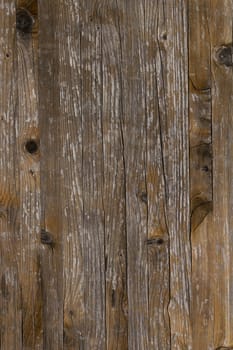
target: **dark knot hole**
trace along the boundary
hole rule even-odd
[[[24,33],[30,33],[32,30],[34,20],[33,19],[32,15],[25,9],[18,9],[16,15],[16,29]]]
[[[158,245],[162,245],[164,242],[163,238],[158,238],[156,241],[157,246]]]
[[[27,141],[25,145],[26,151],[31,154],[33,154],[37,153],[39,148],[38,144],[36,140],[31,139]]]

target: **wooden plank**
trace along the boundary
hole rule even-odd
[[[105,247],[106,269],[106,343],[107,349],[128,349],[127,297],[126,240],[126,226],[125,217],[126,211],[125,194],[125,182],[126,178],[124,152],[124,143],[122,131],[122,120],[123,116],[122,103],[122,81],[123,77],[122,64],[122,51],[121,47],[122,43],[121,35],[122,15],[122,10],[115,0],[102,5],[92,16],[92,20],[97,24],[101,24],[102,36],[102,46],[103,98],[102,102],[103,108],[103,145],[104,167],[104,201],[105,223]]]
[[[150,263],[150,283],[149,287],[151,298],[149,306],[150,314],[150,330],[153,346],[159,348],[191,348],[190,307],[190,280],[185,277],[189,275],[191,266],[190,258],[188,193],[179,204],[179,198],[183,190],[175,185],[175,172],[178,167],[184,167],[184,173],[177,174],[184,186],[184,189],[188,192],[188,182],[186,181],[188,173],[187,150],[188,139],[186,134],[188,129],[187,119],[187,72],[186,68],[187,40],[185,28],[186,24],[186,8],[182,6],[180,2],[159,3],[154,9],[148,1],[145,23],[148,23],[148,32],[152,35],[145,38],[148,49],[146,76],[147,87],[146,92],[148,121],[147,140],[148,155],[147,188],[149,202],[148,225],[149,243],[153,243],[149,251]],[[171,10],[175,11],[177,7],[184,10],[183,18],[175,15],[171,18]],[[183,112],[183,119],[179,126],[179,113],[175,103]],[[180,77],[184,78],[183,83],[176,78],[176,71],[180,71]],[[181,130],[183,142],[179,148],[179,130]],[[182,212],[183,220],[181,216],[177,221],[178,212]],[[157,30],[156,43],[154,41],[154,34]],[[179,162],[179,158],[176,154],[184,156]],[[177,62],[175,57],[180,57],[181,61]],[[181,284],[182,279],[186,279],[186,283]],[[177,97],[174,105],[173,95]],[[182,305],[184,298],[187,303]],[[172,123],[176,121],[177,127]],[[180,269],[183,264],[184,270]],[[157,79],[156,87],[154,83]]]
[[[102,85],[102,63],[101,32],[100,25],[95,24],[91,19],[95,10],[91,2],[79,2],[79,4],[70,1],[65,4],[61,1],[59,9],[61,14],[58,29],[62,33],[59,37],[59,56],[60,72],[59,79],[61,88],[60,95],[60,116],[62,151],[63,159],[61,164],[62,174],[61,179],[63,200],[60,204],[66,214],[63,220],[64,297],[64,311],[65,331],[64,346],[68,349],[78,348],[83,349],[105,348],[105,245],[104,227],[105,223],[103,201],[103,166]]]
[[[170,348],[170,335],[172,348],[191,348],[190,309],[190,296],[191,288],[190,273],[191,269],[189,231],[189,192],[188,171],[188,129],[187,116],[188,110],[187,91],[187,26],[186,8],[180,0],[159,6],[158,22],[163,24],[157,34],[159,41],[155,41],[152,29],[158,7],[146,2],[139,5],[130,0],[127,4],[121,4],[123,15],[122,35],[123,95],[123,120],[125,160],[127,177],[126,184],[126,205],[128,274],[129,324],[129,348],[140,349],[157,346],[159,339],[166,348]],[[157,291],[151,290],[155,280],[159,282]],[[157,86],[153,85],[156,69],[158,73]],[[160,329],[156,329],[153,317],[158,319]],[[163,300],[157,312],[150,311]],[[156,161],[152,158],[153,148],[158,155]],[[171,256],[168,268],[168,247],[170,247]],[[154,200],[155,193],[160,196],[158,200]],[[161,317],[161,313],[165,310],[165,318]],[[156,109],[156,96],[159,104]],[[166,216],[170,217],[166,225]],[[168,234],[171,238],[168,246]],[[169,271],[171,283],[169,287]],[[160,241],[164,247],[159,247]],[[164,288],[159,289],[164,282]],[[169,329],[171,324],[171,336]]]
[[[126,179],[126,217],[127,239],[127,279],[128,301],[128,345],[129,349],[148,349],[148,266],[147,247],[146,243],[147,239],[147,207],[140,197],[142,193],[146,193],[146,126],[145,103],[144,53],[143,49],[144,29],[144,12],[143,3],[137,3],[133,1],[123,2],[118,2],[123,14],[121,29],[122,51],[122,64],[123,78],[122,83],[123,115],[123,139]]]
[[[192,264],[192,323],[193,345],[193,349],[206,348],[213,348],[213,301],[211,298],[210,283],[211,277],[211,258],[209,255],[209,240],[212,234],[213,179],[212,168],[212,132],[211,95],[210,48],[210,2],[206,1],[194,0],[196,1],[189,1],[189,76],[190,81],[189,88],[189,109],[190,131],[190,190],[191,224]]]
[[[230,212],[231,204],[231,180],[232,173],[229,160],[232,156],[230,140],[231,124],[230,109],[232,89],[232,72],[230,66],[232,62],[232,49],[223,46],[232,42],[232,19],[230,14],[232,10],[232,3],[228,1],[220,2],[209,2],[195,1],[190,4],[190,76],[191,80],[190,91],[190,107],[191,129],[190,139],[191,151],[191,192],[192,198],[199,197],[200,202],[193,220],[192,214],[192,245],[193,251],[192,266],[193,299],[192,303],[193,347],[198,348],[231,349],[233,344],[231,328],[232,318],[231,314],[232,276],[231,261],[232,247],[230,230],[231,220]],[[213,197],[213,213],[210,205],[200,212],[200,204],[211,203]],[[213,175],[212,170],[212,146],[213,148]]]
[[[46,271],[46,283],[44,287],[48,294],[47,299],[51,298],[52,291],[56,292],[57,299],[53,306],[47,304],[46,311],[51,313],[51,306],[57,311],[57,318],[62,299],[61,290],[55,290],[49,279],[50,274],[56,273],[55,278],[62,278],[59,254],[63,249],[64,305],[64,325],[65,329],[64,346],[68,349],[79,347],[84,348],[103,348],[105,343],[105,262],[104,249],[105,245],[104,232],[103,185],[103,161],[102,150],[103,146],[102,125],[102,91],[101,34],[100,27],[92,23],[89,18],[93,9],[91,3],[77,6],[71,1],[65,4],[61,1],[57,7],[60,17],[42,16],[49,13],[50,7],[40,7],[44,26],[49,19],[53,31],[61,33],[58,38],[54,38],[53,33],[48,37],[41,39],[41,80],[45,82],[41,86],[41,97],[49,88],[53,93],[49,96],[45,96],[48,110],[43,107],[42,115],[50,115],[51,128],[46,125],[44,120],[43,128],[44,148],[46,152],[43,166],[48,172],[42,190],[46,195],[42,205],[46,207],[45,219],[46,229],[56,237],[55,246],[53,252],[59,249],[54,265],[50,272]],[[46,83],[49,71],[52,66],[51,80],[58,76],[59,86],[52,82],[50,88]],[[62,248],[59,248],[57,241],[62,233]],[[52,147],[51,142],[56,146],[56,152],[48,150]],[[57,343],[58,349],[62,344],[61,337]],[[44,262],[51,264],[51,260],[47,260],[43,255]],[[56,75],[56,64],[59,68],[59,76]],[[58,327],[58,319],[51,320]],[[56,182],[51,184],[53,176],[56,176]],[[62,332],[62,326],[60,322],[59,332]],[[58,225],[53,227],[55,218]],[[49,338],[47,344],[53,344]],[[45,71],[45,63],[49,69]],[[53,129],[56,122],[56,131]]]
[[[167,195],[166,170],[164,166],[166,161],[166,157],[164,151],[166,135],[166,122],[167,116],[164,97],[166,93],[165,85],[166,87],[167,53],[166,49],[167,33],[166,14],[163,1],[151,6],[151,1],[145,1],[145,27],[144,31],[145,39],[144,49],[145,55],[145,93],[146,135],[146,186],[147,194],[145,202],[147,206],[147,212],[148,238],[147,245],[148,249],[149,297],[149,302],[148,306],[149,314],[149,348],[153,349],[158,348],[167,349],[171,348],[170,322],[169,318],[168,309],[170,294],[169,241],[169,235],[167,223]]]
[[[61,198],[60,205],[63,213],[62,222],[63,251],[64,311],[64,349],[86,349],[87,338],[86,325],[85,292],[86,294],[85,282],[88,277],[85,273],[84,268],[85,260],[84,241],[86,238],[84,234],[83,193],[83,143],[82,84],[81,40],[82,34],[82,15],[79,6],[72,1],[64,2],[60,1],[58,5],[58,10],[60,14],[59,22],[56,27],[59,32],[59,75],[60,97],[60,109],[57,121],[60,125],[61,153],[62,161],[60,166]]]
[[[1,127],[0,150],[0,232],[1,239],[0,258],[0,345],[1,349],[22,349],[22,313],[19,307],[21,300],[20,285],[17,264],[17,243],[19,240],[19,192],[18,169],[18,160],[15,156],[16,146],[16,139],[15,116],[17,92],[16,79],[16,65],[17,57],[15,47],[15,18],[16,14],[14,1],[2,1],[0,3],[0,83],[1,87],[0,92],[0,123]]]
[[[83,175],[82,171],[83,165],[82,102],[82,81],[81,58],[81,42],[82,32],[81,15],[78,7],[71,1],[66,3],[60,2],[59,6],[59,10],[61,14],[58,27],[61,34],[59,38],[59,47],[60,73],[59,77],[60,85],[60,113],[59,117],[61,128],[62,153],[63,161],[61,167],[61,181],[62,201],[60,204],[64,213],[63,220],[63,256],[64,270],[63,274],[64,282],[64,349],[85,349],[86,337],[86,319],[85,300],[85,278],[89,278],[84,272],[84,262],[85,254],[83,244],[85,239],[83,227]]]
[[[233,279],[232,258],[233,254],[232,225],[232,209],[233,169],[231,160],[233,156],[232,137],[232,96],[233,90],[232,73],[232,16],[233,6],[232,1],[225,0],[221,2],[215,1],[211,1],[211,15],[210,30],[212,63],[211,64],[212,88],[212,115],[213,125],[212,129],[213,135],[213,167],[214,171],[213,176],[213,212],[214,218],[213,225],[214,229],[211,234],[210,241],[214,243],[214,250],[212,245],[209,246],[210,260],[215,263],[211,265],[212,269],[211,291],[214,304],[213,320],[214,326],[214,347],[227,347],[232,348],[233,344],[233,331],[232,327],[233,317],[232,309],[233,301]],[[226,49],[224,45],[231,44],[230,48]]]
[[[17,0],[17,14],[16,21],[17,35],[16,39],[17,49],[17,64],[18,98],[17,109],[16,132],[18,146],[16,155],[18,159],[20,192],[19,197],[20,206],[19,231],[18,257],[17,257],[22,298],[21,304],[22,314],[22,345],[23,349],[42,349],[43,345],[42,324],[42,318],[41,311],[42,299],[40,281],[40,265],[38,257],[38,250],[40,243],[40,165],[38,114],[38,73],[37,50],[38,46],[37,23],[37,1],[27,1]]]
[[[101,349],[106,347],[105,294],[105,223],[104,202],[103,192],[104,188],[103,165],[103,123],[102,119],[103,107],[103,96],[102,85],[103,81],[102,64],[102,40],[101,25],[92,21],[91,18],[101,6],[102,2],[93,2],[90,0],[80,3],[82,18],[81,52],[82,56],[81,66],[82,72],[82,138],[83,136],[82,149],[83,154],[82,163],[82,173],[83,179],[82,183],[83,195],[83,234],[85,238],[83,241],[84,269],[85,281],[84,280],[85,300],[85,348]]]
[[[41,220],[42,229],[40,257],[41,273],[41,279],[43,303],[42,307],[43,315],[43,332],[44,348],[47,349],[53,348],[54,350],[63,348],[63,288],[62,243],[63,238],[62,225],[62,220],[63,216],[61,202],[62,204],[60,175],[61,171],[61,134],[59,112],[59,98],[60,88],[58,82],[59,52],[57,33],[57,22],[59,17],[58,6],[54,6],[54,2],[45,0],[38,3],[39,7],[39,59],[38,63],[39,73],[39,118],[41,137]]]
[[[189,175],[188,129],[188,46],[187,3],[184,1],[177,0],[164,3],[164,14],[166,26],[166,33],[167,39],[164,44],[166,54],[164,59],[166,63],[163,74],[164,78],[164,108],[166,112],[166,119],[161,118],[162,132],[163,137],[164,171],[166,194],[166,206],[167,228],[169,235],[169,257],[170,279],[170,299],[168,309],[170,318],[171,336],[171,349],[192,349],[192,339],[190,319],[191,293],[191,257],[190,236]]]

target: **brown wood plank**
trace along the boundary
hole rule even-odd
[[[60,125],[61,153],[62,161],[60,166],[61,200],[60,205],[62,209],[63,262],[64,298],[64,349],[86,349],[87,338],[86,327],[85,288],[85,282],[89,274],[85,275],[84,267],[85,259],[84,243],[85,238],[83,226],[83,155],[82,106],[82,84],[81,55],[82,17],[79,7],[75,6],[75,2],[71,1],[66,2],[60,1],[59,6],[60,18],[56,29],[60,31],[59,40],[59,75],[60,97],[60,109],[57,121]]]
[[[128,349],[127,302],[126,235],[126,224],[125,181],[126,175],[125,170],[124,147],[122,129],[122,120],[123,116],[122,103],[122,81],[123,77],[122,64],[122,41],[121,37],[122,13],[122,8],[118,7],[118,3],[114,0],[102,5],[90,18],[97,24],[101,24],[102,36],[102,65],[103,79],[102,83],[103,95],[102,106],[103,104],[103,144],[104,166],[104,202],[105,224],[105,248],[106,270],[106,345],[107,349]]]
[[[213,300],[211,297],[210,285],[211,275],[211,261],[209,251],[209,245],[212,233],[212,223],[213,219],[212,214],[213,185],[212,162],[212,142],[211,87],[211,68],[210,31],[210,1],[203,2],[199,0],[189,1],[189,52],[189,108],[190,130],[190,189],[191,223],[192,263],[192,323],[193,345],[193,349],[206,348],[213,348]]]
[[[57,26],[59,15],[58,6],[54,6],[54,1],[46,1],[38,2],[39,8],[39,59],[38,63],[39,71],[39,118],[41,137],[40,141],[41,147],[41,224],[42,228],[40,258],[42,294],[43,300],[42,308],[43,314],[43,327],[44,349],[63,349],[63,286],[62,245],[63,241],[62,222],[63,215],[62,211],[61,180],[61,164],[62,158],[61,130],[61,124],[59,112],[60,95],[60,87],[58,83],[59,51],[57,33]]]
[[[65,331],[64,346],[68,349],[78,348],[82,349],[97,348],[104,348],[105,340],[105,250],[103,195],[103,174],[102,88],[101,33],[100,26],[93,22],[91,18],[95,10],[92,3],[80,2],[76,7],[75,2],[71,1],[64,4],[60,2],[60,16],[59,28],[64,28],[60,37],[60,73],[59,78],[61,86],[60,101],[61,108],[60,121],[63,148],[62,175],[61,179],[63,203],[61,205],[65,213],[63,220],[63,233],[64,279],[64,311]]]
[[[167,39],[164,44],[166,54],[164,59],[166,63],[164,70],[164,106],[167,118],[161,118],[163,141],[164,166],[166,195],[166,206],[167,228],[169,235],[169,257],[170,279],[170,299],[168,309],[170,318],[171,336],[171,349],[192,349],[192,339],[190,318],[191,296],[191,252],[190,239],[189,172],[188,129],[189,127],[188,118],[188,33],[187,2],[178,0],[172,1],[164,2],[164,13]]]
[[[122,37],[123,59],[123,83],[124,141],[126,172],[127,176],[126,189],[127,236],[129,320],[129,348],[142,349],[157,345],[160,338],[164,347],[170,348],[169,322],[171,326],[171,346],[175,348],[191,347],[190,310],[190,297],[191,287],[190,274],[191,268],[189,230],[189,192],[188,171],[188,129],[187,116],[188,108],[187,91],[187,32],[185,28],[187,24],[186,8],[182,2],[173,2],[166,5],[161,4],[159,22],[164,24],[154,40],[151,27],[154,22],[157,7],[153,10],[152,4],[145,2],[138,5],[131,0],[122,6],[124,22]],[[156,329],[154,317],[158,319],[162,311],[151,311],[158,303],[165,314],[165,318],[160,318],[160,330]],[[153,110],[153,97],[157,96],[160,106]],[[157,68],[158,72],[158,87],[152,83]],[[155,161],[152,157],[152,148],[161,155]],[[170,235],[170,246],[171,258],[168,262],[168,235]],[[154,191],[159,191],[160,196],[158,201],[153,200]],[[159,281],[157,292],[152,290],[155,281]],[[157,125],[157,142],[154,133],[153,126]],[[168,272],[170,272],[171,283],[169,291]],[[165,245],[162,250],[159,246],[160,242]],[[153,53],[158,60],[153,61]],[[155,169],[155,164],[161,166]],[[166,215],[169,219],[166,225]],[[162,289],[162,283],[167,284]],[[177,185],[181,182],[183,187]],[[157,260],[156,255],[162,260]]]
[[[122,10],[123,17],[121,26],[122,54],[122,66],[123,74],[122,87],[123,109],[123,139],[126,179],[126,218],[127,240],[127,279],[128,301],[128,345],[129,349],[147,349],[149,340],[148,327],[148,274],[147,237],[147,208],[143,200],[141,200],[141,195],[146,192],[146,126],[145,103],[145,75],[143,42],[144,38],[144,12],[143,3],[137,3],[133,1],[121,1],[119,6]]]
[[[42,324],[42,318],[41,311],[42,299],[40,281],[40,265],[38,255],[38,251],[40,244],[40,164],[38,113],[38,73],[37,50],[38,46],[37,23],[37,1],[23,1],[19,0],[17,3],[17,15],[16,20],[17,34],[16,38],[17,52],[18,99],[17,108],[16,133],[18,143],[18,166],[20,170],[19,178],[20,190],[19,196],[20,206],[19,236],[20,240],[17,253],[19,270],[20,286],[22,297],[22,333],[22,343],[23,349],[42,349],[43,345]]]
[[[214,217],[213,224],[213,229],[211,234],[210,241],[214,243],[214,250],[212,244],[208,247],[210,255],[212,272],[211,289],[214,306],[213,318],[214,326],[214,347],[227,347],[232,348],[233,344],[233,330],[232,326],[233,318],[232,310],[233,300],[233,277],[232,258],[233,254],[232,217],[232,205],[233,173],[232,160],[233,156],[232,137],[232,95],[233,91],[232,68],[232,16],[233,6],[232,1],[225,0],[221,2],[217,1],[211,1],[211,23],[210,27],[211,49],[211,59],[212,93],[213,97],[212,101],[213,163],[213,213]],[[230,49],[225,50],[224,45],[231,44]]]
[[[91,17],[99,8],[103,2],[93,2],[90,0],[80,3],[82,18],[81,52],[82,58],[81,64],[82,74],[82,95],[81,99],[82,107],[82,150],[83,154],[82,163],[82,173],[83,179],[82,183],[83,195],[83,236],[84,271],[85,279],[84,283],[85,301],[85,348],[101,349],[106,347],[105,298],[105,233],[104,196],[103,192],[104,188],[103,165],[103,125],[102,118],[103,108],[102,103],[103,99],[102,84],[103,79],[102,74],[102,42],[101,25],[91,21]]]
[[[232,42],[232,5],[231,1],[217,2],[208,2],[197,1],[191,2],[189,16],[191,25],[190,26],[190,115],[191,177],[192,226],[192,277],[193,289],[192,308],[193,348],[232,349],[232,319],[231,312],[232,278],[231,259],[232,253],[231,232],[229,228],[231,224],[231,180],[232,173],[229,160],[232,156],[230,136],[231,129],[231,118],[232,70],[232,48],[226,46]]]
[[[18,120],[16,113],[17,89],[16,80],[17,82],[16,66],[17,56],[15,48],[15,18],[16,14],[14,1],[2,1],[0,3],[0,81],[1,85],[0,94],[0,125],[1,129],[0,146],[0,235],[1,239],[0,262],[0,345],[1,349],[22,349],[22,331],[21,333],[22,321],[21,301],[20,284],[17,263],[18,259],[17,250],[17,244],[20,240],[19,233],[19,209],[20,205],[19,194],[18,165],[18,160],[15,155],[16,151],[16,119]]]
[[[57,56],[49,63],[55,71],[57,62],[59,69],[58,80],[61,84],[58,90],[55,85],[49,86],[51,90],[60,94],[54,102],[54,109],[50,111],[51,117],[51,123],[56,121],[57,133],[47,128],[45,132],[47,141],[53,139],[57,152],[47,156],[48,141],[45,147],[46,166],[50,173],[55,167],[57,181],[56,188],[49,183],[43,190],[46,194],[45,201],[49,197],[50,202],[57,195],[53,216],[57,219],[57,212],[61,213],[57,228],[58,234],[62,234],[62,246],[60,254],[63,250],[64,303],[64,325],[65,329],[64,346],[68,348],[103,348],[105,343],[105,262],[104,249],[105,245],[104,232],[103,187],[103,156],[101,151],[103,147],[102,124],[102,87],[101,34],[100,27],[92,23],[90,19],[92,4],[80,3],[78,9],[72,1],[65,4],[59,3],[58,10],[61,14],[59,21],[54,16],[53,30],[63,33],[57,40]],[[43,49],[43,42],[50,43],[54,53],[53,41],[47,39],[41,43]],[[61,295],[54,307],[58,308],[62,299]],[[45,290],[54,288],[44,285]],[[61,270],[54,271],[59,275]],[[46,209],[51,211],[51,205]],[[57,245],[55,240],[54,252]],[[59,56],[59,62],[55,61]],[[47,12],[43,9],[42,13]]]
[[[145,39],[144,49],[145,57],[145,92],[146,136],[146,186],[147,194],[146,198],[141,197],[147,206],[148,217],[147,221],[148,229],[148,236],[147,245],[148,249],[149,297],[149,302],[148,306],[149,312],[149,349],[159,348],[164,349],[170,349],[171,344],[170,327],[168,308],[170,293],[169,244],[169,234],[167,224],[167,207],[166,169],[164,168],[165,158],[164,150],[166,135],[166,129],[165,127],[168,116],[166,112],[164,97],[166,93],[165,85],[166,86],[167,54],[166,47],[167,33],[166,14],[163,1],[151,7],[151,1],[145,1],[145,27],[144,31]]]

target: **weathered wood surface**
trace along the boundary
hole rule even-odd
[[[233,4],[231,0],[170,0],[166,1],[138,0],[0,0],[0,256],[0,350],[18,349],[143,350],[214,350],[233,349],[233,244],[231,211],[233,206],[232,133],[232,95],[233,91],[232,68],[232,22]]]

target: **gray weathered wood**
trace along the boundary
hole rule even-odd
[[[42,317],[41,312],[42,300],[40,278],[40,264],[38,254],[38,249],[40,245],[40,158],[39,143],[40,135],[39,131],[38,106],[38,70],[37,51],[38,45],[37,20],[37,7],[34,1],[30,3],[20,0],[16,3],[17,7],[17,14],[16,21],[17,25],[16,44],[17,62],[15,67],[17,79],[17,89],[16,120],[15,127],[16,129],[17,149],[15,153],[17,157],[17,167],[19,171],[19,191],[18,195],[19,199],[19,226],[18,230],[19,240],[17,247],[17,257],[19,278],[20,282],[22,319],[22,349],[42,349],[43,345],[42,324]],[[22,30],[20,18],[24,17],[33,24],[33,30],[29,32]],[[33,153],[29,153],[26,148],[28,142],[34,142],[38,145],[38,149]]]
[[[56,0],[0,0],[0,263],[0,347],[4,350],[24,349],[137,350],[233,349],[232,320],[232,214],[232,120],[231,116],[232,94],[232,1],[172,0],[165,1],[137,0]]]

